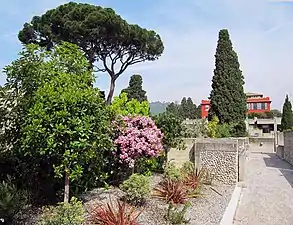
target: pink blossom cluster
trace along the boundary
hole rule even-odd
[[[157,157],[162,153],[163,149],[162,141],[163,135],[160,129],[158,129],[154,122],[151,118],[144,116],[134,116],[136,117],[123,116],[122,118],[125,126],[119,128],[120,133],[118,137],[114,142],[118,147],[117,154],[121,162],[125,163],[131,168],[133,168],[136,159],[143,156],[150,157]]]

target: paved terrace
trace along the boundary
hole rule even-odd
[[[234,220],[234,225],[293,225],[293,167],[284,161],[278,158],[273,152],[267,151],[267,153],[251,153],[247,166],[247,183],[246,181],[247,188],[244,188]]]

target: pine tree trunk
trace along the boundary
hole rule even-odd
[[[115,78],[112,76],[111,75],[110,88],[107,99],[106,104],[109,105],[110,105],[114,94],[115,86]]]
[[[67,203],[69,202],[69,185],[70,181],[69,176],[69,172],[65,172],[65,180],[64,195],[64,202]]]

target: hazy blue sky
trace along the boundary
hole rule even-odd
[[[130,23],[136,23],[146,28],[154,30],[160,34],[164,42],[165,51],[162,57],[156,62],[144,63],[131,67],[118,79],[116,93],[126,86],[130,76],[135,72],[143,75],[145,89],[150,100],[172,101],[179,100],[184,96],[191,96],[196,103],[208,97],[210,89],[214,66],[214,56],[219,28],[228,28],[235,49],[238,54],[240,63],[245,77],[245,90],[251,92],[260,92],[267,96],[271,96],[274,108],[281,108],[286,92],[293,98],[293,3],[289,1],[243,0],[162,0],[158,1],[142,0],[93,0],[76,2],[85,2],[112,8]],[[0,10],[2,17],[0,24],[1,33],[0,38],[0,67],[6,65],[16,58],[21,46],[17,38],[17,33],[24,23],[31,20],[34,15],[39,15],[47,10],[69,1],[55,0],[10,0],[2,2]],[[108,74],[99,74],[96,85],[103,90],[108,90]],[[3,74],[0,78],[1,86],[5,81]]]

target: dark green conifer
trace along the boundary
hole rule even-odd
[[[233,49],[229,34],[227,29],[222,29],[219,33],[219,37],[215,57],[215,64],[214,75],[212,79],[212,90],[210,94],[210,101],[211,99],[209,114],[209,120],[215,115],[219,118],[219,123],[222,124],[226,123],[234,125],[237,132],[232,135],[235,136],[242,136],[246,135],[246,130],[245,121],[247,110],[246,101],[246,97],[243,86],[244,84],[244,77],[240,69],[240,65],[238,61],[238,57],[236,53]]]
[[[139,102],[146,101],[147,101],[146,91],[142,89],[142,85],[143,81],[142,80],[142,76],[140,75],[132,75],[129,82],[129,86],[125,89],[122,90],[121,93],[125,92],[126,93],[129,100],[134,99],[138,100]]]
[[[283,105],[283,109],[281,123],[281,127],[282,131],[287,130],[289,130],[293,128],[293,117],[292,106],[290,101],[288,95],[286,95],[285,101]]]

